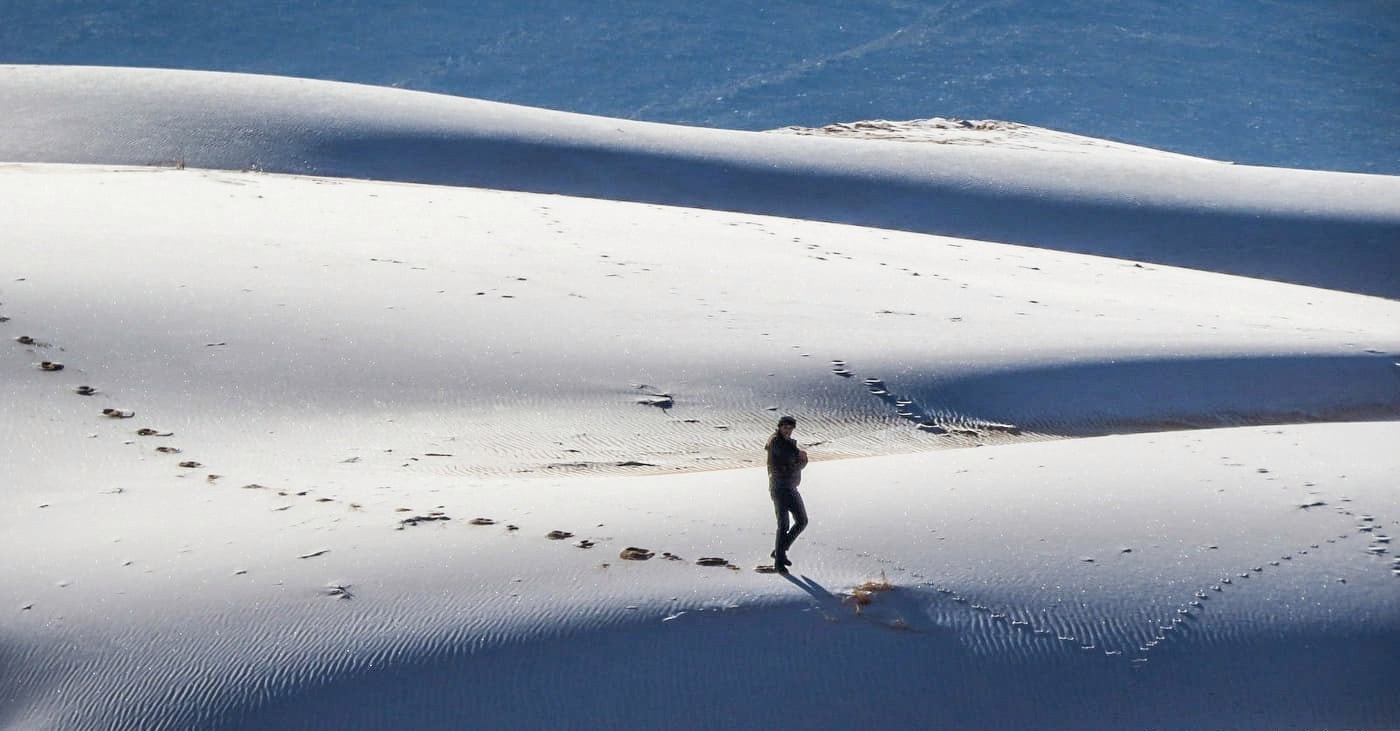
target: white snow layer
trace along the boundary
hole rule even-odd
[[[1400,180],[1391,177],[1255,168],[1174,156],[1018,126],[978,144],[963,125],[888,124],[878,134],[922,141],[730,132],[628,122],[347,84],[180,71],[0,66],[0,334],[0,554],[0,729],[584,728],[1392,728],[1400,725],[1400,566],[1393,557],[1400,405]],[[757,573],[773,542],[761,443],[786,412],[813,459],[801,485],[813,523],[794,547],[792,576]]]

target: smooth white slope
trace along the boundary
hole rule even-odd
[[[809,475],[806,493],[816,523],[797,550],[795,582],[749,572],[767,542],[766,502],[758,470],[664,477],[509,484],[422,477],[386,492],[404,502],[439,506],[457,520],[394,530],[388,502],[359,511],[256,491],[125,472],[87,491],[34,510],[11,553],[25,560],[41,544],[48,564],[5,590],[31,607],[6,618],[6,725],[16,728],[152,728],[459,727],[568,728],[639,726],[762,728],[783,717],[824,728],[857,708],[867,724],[960,728],[1283,727],[1388,727],[1396,721],[1386,688],[1398,669],[1393,648],[1400,616],[1391,561],[1367,552],[1396,530],[1395,467],[1373,458],[1398,436],[1393,425],[1316,425],[1210,433],[1127,437],[823,463]],[[897,587],[860,611],[843,594],[883,573]],[[640,564],[616,558],[624,545],[653,549],[659,556]],[[692,564],[703,555],[734,560],[742,571]],[[502,523],[470,526],[463,519],[480,513]],[[576,532],[568,541],[547,540],[550,529]],[[585,551],[569,544],[581,537],[598,543]]]
[[[378,445],[454,455],[430,461],[432,469],[472,473],[598,468],[636,460],[665,470],[742,466],[771,428],[774,410],[797,413],[828,456],[866,455],[1008,438],[1005,427],[1046,435],[1319,419],[1393,417],[1400,409],[1394,354],[1400,351],[1400,304],[1380,299],[1015,247],[796,221],[524,194],[230,173],[22,167],[0,173],[10,210],[11,258],[24,266],[5,293],[14,336],[29,335],[54,348],[13,348],[13,367],[30,371],[10,384],[16,399],[45,382],[96,386],[101,406],[134,409],[171,427],[238,416],[239,433],[210,441],[214,450],[258,449],[262,435],[316,424],[305,437],[343,460]],[[32,370],[34,362],[69,360],[61,375]],[[662,408],[639,405],[664,393]],[[398,452],[378,460],[398,466]]]
[[[1069,143],[1051,131],[1009,145],[923,145],[698,129],[600,118],[414,92],[298,79],[187,71],[70,67],[2,66],[0,78],[0,161],[165,165],[343,176],[557,193],[842,222],[1025,244],[1288,281],[1389,297],[1400,297],[1400,178],[1257,168]]]
[[[1395,527],[1393,424],[1264,428],[1041,443],[986,428],[1009,391],[1035,395],[1018,408],[1066,431],[1180,418],[1248,422],[1293,410],[1396,414],[1394,301],[1046,251],[800,221],[516,193],[235,173],[15,165],[0,172],[13,267],[0,292],[7,336],[31,335],[37,344],[6,343],[0,461],[9,490],[0,548],[15,566],[0,591],[4,725],[16,728],[249,728],[458,726],[760,728],[789,717],[820,728],[858,707],[864,723],[945,727],[1279,725],[1388,726],[1396,716],[1379,691],[1398,668],[1385,648],[1400,630],[1387,537]],[[771,519],[760,470],[619,476],[745,463],[771,425],[773,409],[796,412],[815,459],[805,486],[815,523],[797,550],[797,582],[751,572],[766,557]],[[860,381],[877,374],[891,390],[956,383],[963,410],[936,414],[977,437],[926,434]],[[841,596],[883,572],[898,587],[859,613]],[[829,458],[977,442],[1007,446],[844,461]],[[643,564],[617,558],[627,545],[659,553]],[[666,411],[637,401],[664,390],[675,403]],[[1171,366],[1182,361],[1215,363],[1208,377]],[[694,565],[706,555],[733,561],[739,570]],[[133,409],[133,419],[104,419],[101,408]]]

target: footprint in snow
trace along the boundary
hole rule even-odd
[[[399,531],[406,527],[410,527],[429,522],[451,521],[450,517],[439,511],[435,511],[425,515],[417,515],[399,520]],[[318,501],[329,500],[328,498],[319,498]]]

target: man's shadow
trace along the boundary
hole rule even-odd
[[[783,578],[804,591],[816,599],[823,602],[832,601],[840,601],[833,594],[814,580],[807,576],[796,577],[790,574],[782,574]]]

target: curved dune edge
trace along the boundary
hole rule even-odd
[[[1013,146],[916,145],[700,129],[599,118],[399,90],[309,80],[191,71],[75,67],[0,66],[0,160],[86,164],[166,165],[353,177],[563,194],[803,218],[1022,244],[1259,277],[1395,298],[1400,295],[1400,254],[1392,244],[1400,237],[1400,180],[1394,177],[1230,166],[1202,161],[1067,144],[1052,133]],[[1333,256],[1313,257],[1323,247]]]
[[[283,432],[297,433],[297,458],[403,472],[471,476],[611,472],[629,474],[748,466],[778,412],[798,414],[817,460],[1150,429],[1396,417],[1397,302],[1040,250],[790,220],[514,193],[232,173],[23,166],[0,171],[0,185],[17,215],[6,222],[26,276],[7,287],[8,331],[35,336],[36,344],[10,343],[13,399],[52,398],[82,384],[101,390],[90,399],[67,399],[31,413],[51,430],[80,433],[100,407],[135,411],[141,424],[179,431],[183,450],[277,461]],[[46,374],[33,364],[61,358],[69,370]],[[53,425],[55,412],[73,421],[67,430]],[[790,271],[790,283],[774,283],[774,271]]]
[[[13,727],[91,728],[138,721],[151,727],[296,728],[315,721],[379,728],[410,708],[421,728],[456,728],[465,713],[482,724],[543,728],[564,718],[763,727],[780,709],[818,719],[867,698],[867,720],[900,725],[958,699],[975,713],[946,721],[953,728],[1018,728],[1041,717],[1040,702],[1005,704],[1009,678],[1019,699],[1099,699],[1077,710],[1084,728],[1116,728],[1124,715],[1169,726],[1202,722],[1385,727],[1396,720],[1382,690],[1398,661],[1383,649],[1400,628],[1394,561],[1381,549],[1398,524],[1394,466],[1371,458],[1397,435],[1395,423],[1254,428],[1080,440],[827,463],[804,480],[809,506],[820,519],[802,541],[792,582],[753,572],[767,529],[760,471],[521,485],[420,479],[392,493],[399,500],[429,500],[452,518],[396,529],[387,512],[214,487],[115,478],[129,489],[119,497],[90,490],[53,503],[18,531],[19,566],[41,567],[36,550],[68,570],[60,587],[21,572],[4,592],[30,606],[6,618],[6,655],[16,659],[5,686]],[[853,598],[861,583],[883,578],[894,586],[859,606]],[[650,562],[620,561],[617,551],[633,544],[655,552]],[[793,678],[802,680],[802,703],[775,702]],[[118,529],[91,518],[115,510],[125,518]],[[720,557],[736,567],[697,565],[702,556]]]
[[[835,123],[816,128],[792,126],[770,131],[779,134],[836,137],[847,139],[894,141],[925,144],[993,146],[1003,148],[1045,151],[1074,152],[1089,154],[1105,152],[1128,153],[1180,160],[1204,160],[1187,155],[1052,130],[1004,120],[969,120],[936,118],[905,120],[866,120],[857,122]]]

